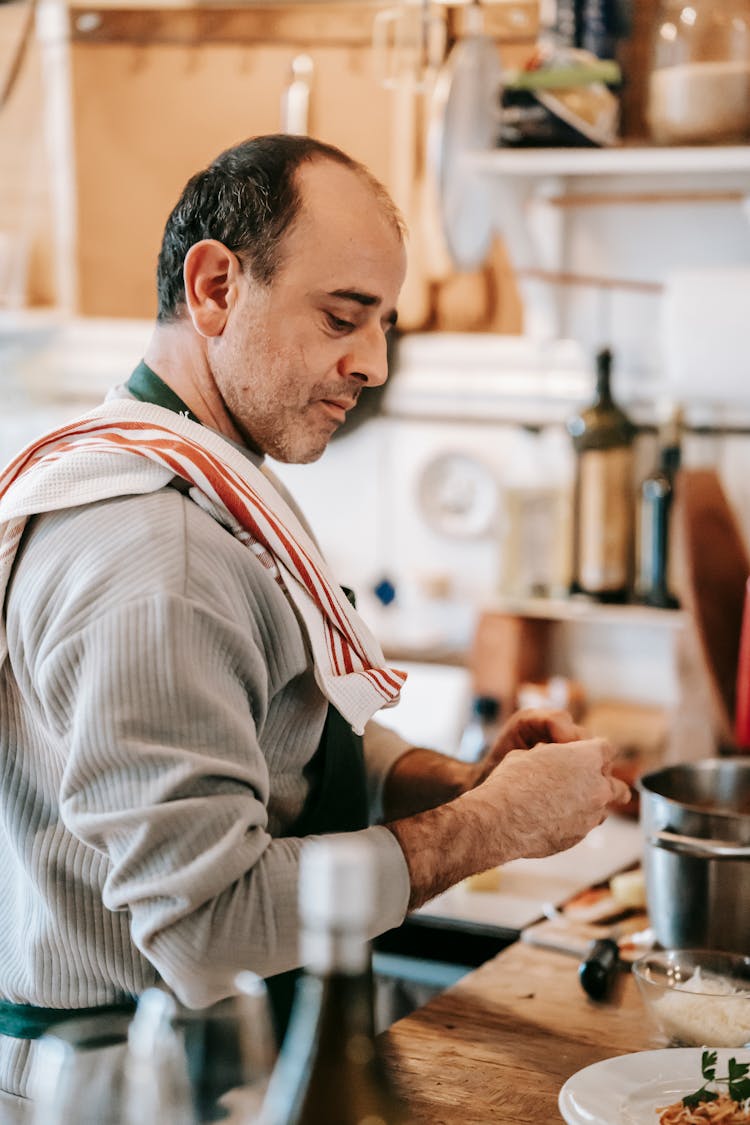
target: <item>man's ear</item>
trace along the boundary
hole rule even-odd
[[[242,275],[241,265],[235,254],[217,240],[205,239],[192,245],[186,256],[183,269],[186,305],[196,331],[202,336],[213,337],[221,335],[232,303],[235,289]]]

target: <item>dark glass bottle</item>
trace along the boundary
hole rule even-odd
[[[660,434],[660,447],[657,466],[642,482],[638,499],[636,595],[641,602],[658,607],[675,608],[679,604],[673,588],[672,572],[671,514],[673,502],[675,479],[680,466],[682,417],[681,410],[676,410]]]
[[[557,0],[555,7],[554,31],[556,40],[559,45],[573,48],[581,46],[581,37],[584,0]]]
[[[631,21],[630,6],[629,0],[583,0],[580,41],[579,45],[601,58],[616,59],[618,52],[618,43],[629,33]]]
[[[392,1079],[374,1038],[373,990],[369,944],[366,937],[376,909],[374,855],[369,847],[356,841],[330,838],[310,842],[303,851],[300,875],[300,900],[303,957],[308,967],[300,981],[290,1026],[271,1082],[261,1118],[262,1125],[362,1125],[363,1121],[389,1125],[414,1125],[411,1116]]]
[[[598,352],[596,392],[592,403],[567,423],[576,454],[576,472],[573,513],[572,593],[583,593],[604,602],[623,602],[628,599],[632,575],[634,491],[633,486],[633,447],[635,428],[631,420],[613,399],[611,387],[612,353],[608,348]]]
[[[560,45],[585,49],[601,58],[616,59],[618,42],[630,32],[632,0],[556,0],[555,37]]]

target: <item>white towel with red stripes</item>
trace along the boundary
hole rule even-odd
[[[376,711],[397,702],[406,673],[387,667],[380,646],[331,575],[318,549],[293,511],[262,472],[214,431],[160,406],[127,399],[112,399],[73,422],[51,432],[29,445],[0,473],[0,608],[4,603],[12,565],[27,519],[34,514],[79,506],[122,495],[143,494],[160,489],[177,476],[190,484],[189,495],[251,550],[283,586],[304,624],[312,651],[316,680],[322,692],[359,734]],[[3,613],[0,617],[0,667],[8,654]]]

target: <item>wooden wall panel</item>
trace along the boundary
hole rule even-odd
[[[38,49],[32,39],[25,54],[22,67],[6,104],[0,112],[0,308],[28,302],[41,304],[50,303],[54,298],[52,276],[50,199],[43,134],[44,110],[41,66]],[[0,5],[0,91],[6,88],[23,36],[28,16],[28,5],[19,3]]]
[[[302,3],[275,0],[232,7],[187,7],[179,0],[161,0],[157,7],[144,0],[98,0],[91,8],[76,0],[70,6],[74,178],[77,198],[75,266],[79,288],[74,310],[87,315],[151,316],[155,308],[154,279],[156,257],[164,221],[187,177],[224,148],[247,135],[279,128],[281,98],[291,60],[298,51],[310,51],[317,62],[311,109],[311,130],[368,163],[401,201],[404,176],[398,153],[400,143],[411,131],[401,126],[403,101],[379,84],[370,46],[374,13],[394,0],[314,0]],[[56,301],[52,170],[46,148],[43,73],[39,47],[32,41],[11,100],[0,115],[0,229],[28,239],[28,276],[13,275],[14,298],[36,306]],[[420,270],[416,241],[430,224],[420,223],[420,234],[412,238],[414,290],[422,289],[421,316],[413,317],[409,327],[491,328],[519,332],[521,312],[515,280],[499,243],[489,271],[428,285]],[[502,59],[510,65],[526,55],[537,31],[538,0],[503,0],[485,5],[488,31],[502,43]],[[0,88],[16,47],[28,9],[24,2],[0,4]],[[449,8],[449,38],[460,32],[463,12]],[[416,109],[416,138],[424,124],[424,112]],[[411,157],[415,175],[422,171],[420,154]]]
[[[296,49],[290,46],[239,47],[216,45],[189,47],[74,44],[74,104],[78,198],[79,310],[88,315],[150,316],[155,311],[154,270],[163,224],[187,178],[223,149],[250,135],[279,130],[281,98]],[[311,132],[364,160],[380,178],[388,180],[388,130],[382,126],[389,113],[390,94],[374,85],[369,54],[364,49],[327,47],[314,49],[316,70],[311,105]]]
[[[155,265],[163,224],[186,179],[224,148],[247,136],[280,129],[281,100],[294,56],[302,50],[314,59],[310,122],[311,134],[335,143],[368,165],[409,212],[410,194],[404,187],[403,147],[410,130],[403,127],[404,96],[380,85],[371,43],[374,12],[391,4],[381,0],[347,3],[264,4],[238,8],[130,7],[101,0],[94,8],[71,8],[75,180],[77,189],[77,311],[85,315],[151,317],[155,310]],[[521,331],[522,313],[515,280],[500,244],[487,269],[430,281],[419,242],[431,239],[421,219],[410,243],[411,263],[402,319],[407,328]],[[523,60],[533,45],[538,26],[537,0],[515,0],[487,6],[489,31],[503,45],[502,57],[509,66]],[[412,136],[417,148],[423,143],[424,111],[417,105]],[[460,30],[461,11],[449,14],[449,39]],[[410,159],[415,177],[422,173],[421,157],[415,150]]]

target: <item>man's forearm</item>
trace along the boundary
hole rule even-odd
[[[386,779],[383,792],[383,808],[385,820],[392,821],[426,811],[453,800],[472,787],[474,776],[471,768],[465,764],[443,754],[420,748],[414,748],[395,761]]]
[[[485,868],[499,864],[509,857],[497,843],[497,811],[488,810],[493,820],[493,847],[489,853],[487,847],[487,834],[482,825],[483,815],[481,801],[472,793],[413,816],[391,822],[386,825],[396,838],[404,854],[409,872],[411,887],[409,910],[414,909],[461,880]]]
[[[522,856],[537,858],[570,848],[605,818],[609,803],[629,800],[629,788],[610,774],[615,748],[600,738],[569,743],[564,746],[541,744],[528,751],[511,751],[482,783],[441,806],[385,824],[398,841],[405,858],[411,882],[410,910],[420,905],[467,876]]]
[[[512,749],[529,749],[539,743],[566,743],[582,738],[583,734],[567,713],[551,709],[527,709],[515,713],[504,726],[499,737],[488,753],[478,763],[464,763],[446,755],[422,748],[413,748],[395,761],[388,774],[383,790],[383,809],[386,820],[393,820],[435,808],[472,789],[485,779]]]

